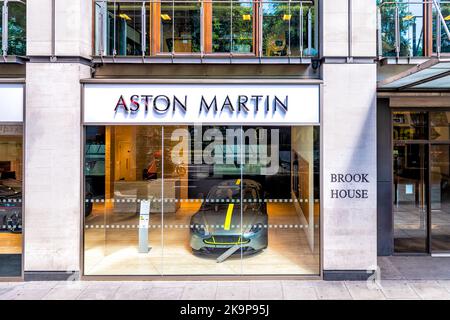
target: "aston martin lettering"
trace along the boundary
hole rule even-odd
[[[220,98],[215,95],[211,99],[202,95],[198,101],[191,101],[188,95],[180,96],[173,95],[171,96],[162,94],[154,95],[143,95],[135,94],[126,99],[122,94],[118,99],[114,109],[115,113],[121,112],[130,113],[135,113],[141,111],[148,112],[151,110],[159,114],[164,114],[172,112],[179,112],[186,113],[190,105],[198,107],[199,113],[220,113],[224,112],[233,113],[247,113],[252,112],[257,113],[262,111],[266,113],[273,112],[281,112],[286,113],[288,110],[288,103],[289,99],[288,95],[281,97],[274,95],[236,95],[238,96],[228,95]]]

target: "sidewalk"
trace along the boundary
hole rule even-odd
[[[450,300],[450,259],[444,258],[418,257],[390,257],[379,259],[382,279],[376,282],[364,282],[342,281],[333,282],[300,280],[264,281],[151,281],[128,282],[122,281],[113,282],[109,281],[43,282],[0,283],[0,300],[27,299],[151,299],[221,300],[296,299],[314,300],[319,299],[443,299]]]

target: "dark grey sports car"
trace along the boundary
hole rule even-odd
[[[236,247],[236,253],[254,253],[267,248],[268,242],[268,221],[267,208],[263,196],[264,193],[260,184],[252,180],[247,179],[243,180],[238,179],[224,181],[212,188],[203,202],[199,212],[192,216],[190,224],[191,229],[190,236],[190,244],[194,253],[218,253],[223,252],[233,247]]]

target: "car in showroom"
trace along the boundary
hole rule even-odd
[[[259,252],[268,247],[268,219],[267,208],[264,198],[264,193],[261,184],[253,180],[247,179],[233,179],[223,181],[212,187],[204,199],[198,212],[191,217],[190,226],[190,245],[194,254],[211,254],[228,252],[230,256],[235,253],[249,254]]]
[[[20,233],[22,229],[22,204],[21,200],[22,196],[22,193],[20,188],[16,186],[15,187],[8,185],[0,184],[0,231],[8,231],[16,233]]]

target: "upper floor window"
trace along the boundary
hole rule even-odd
[[[387,57],[391,56],[400,57],[429,56],[444,53],[450,53],[450,1],[430,0],[377,0],[379,9],[379,30],[378,37],[380,55]]]
[[[12,55],[22,56],[26,55],[26,1],[22,0],[5,0],[0,2],[0,30],[1,50],[3,56]]]
[[[177,0],[123,1],[103,1],[95,1],[95,54],[105,56],[145,56],[172,55],[219,54],[250,56],[315,56],[318,52],[317,26],[314,1],[270,0]]]

